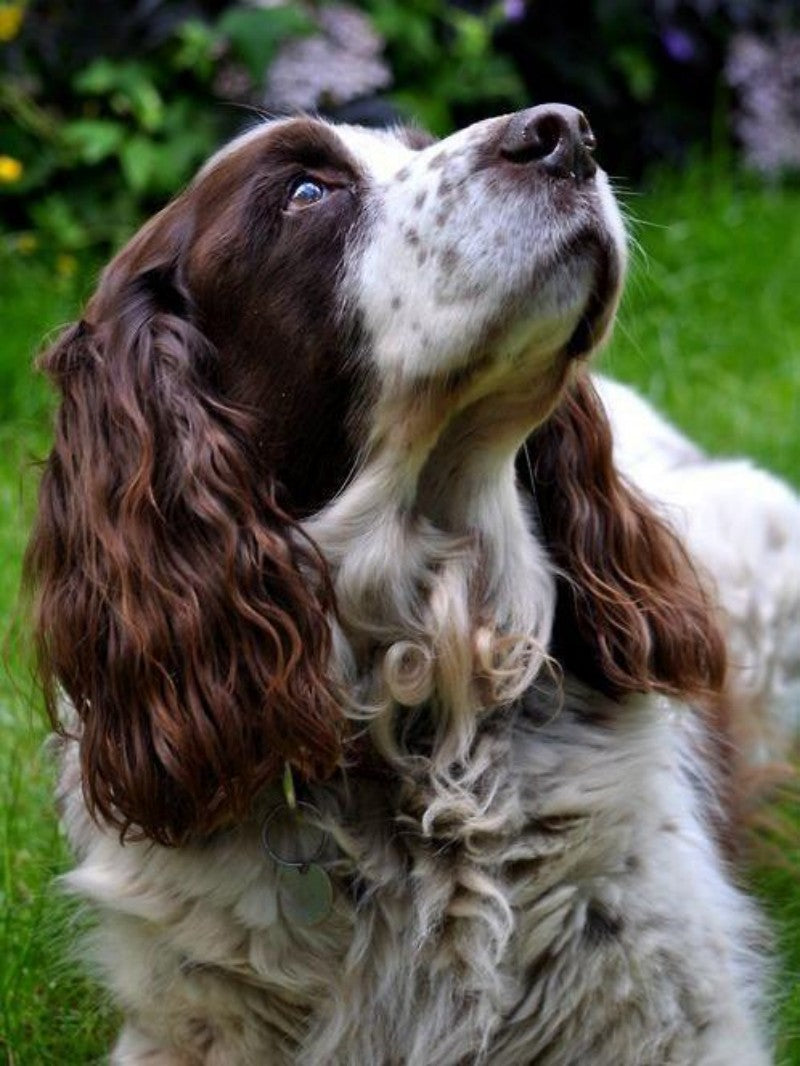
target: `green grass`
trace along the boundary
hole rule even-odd
[[[734,191],[729,180],[707,167],[695,166],[681,178],[663,178],[650,193],[623,198],[641,245],[633,251],[629,281],[613,344],[602,360],[605,371],[635,384],[700,443],[716,454],[746,454],[798,484],[800,473],[800,191],[745,187]]]
[[[35,459],[46,453],[48,389],[31,371],[32,356],[44,336],[73,317],[86,283],[79,279],[59,278],[51,267],[0,255],[0,551],[0,615],[3,632],[8,632],[8,671],[0,671],[0,1061],[12,1066],[78,1066],[98,1060],[111,1038],[110,1013],[70,958],[78,918],[69,904],[50,889],[53,878],[67,866],[67,855],[53,812],[51,768],[42,746],[46,730],[42,712],[31,685],[16,607],[20,564],[35,497]]]
[[[635,229],[643,251],[636,254],[615,340],[601,362],[605,370],[636,384],[682,427],[713,453],[746,453],[798,483],[800,471],[800,191],[733,189],[728,180],[698,166],[679,178],[662,179],[648,195],[627,198],[629,211],[642,219]],[[75,1066],[99,1060],[110,1043],[115,1017],[68,958],[77,918],[48,886],[69,861],[52,812],[52,775],[41,747],[46,730],[25,672],[23,655],[12,641],[9,663],[14,679],[0,678],[0,1061],[17,1066]],[[7,624],[11,620],[21,557],[36,486],[31,456],[44,454],[48,395],[28,369],[37,343],[52,328],[70,319],[89,286],[86,279],[58,279],[52,267],[0,255],[0,548],[0,609]],[[800,1066],[800,843],[789,849],[783,839],[786,863],[763,864],[748,874],[778,930],[782,965],[778,997],[779,1064]],[[783,810],[800,841],[800,813],[790,805]]]

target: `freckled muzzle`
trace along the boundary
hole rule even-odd
[[[474,367],[546,366],[552,359],[588,354],[603,338],[613,316],[624,257],[624,230],[605,176],[592,157],[596,141],[585,115],[571,106],[551,104],[480,122],[416,153],[405,152],[396,168],[375,184],[374,220],[359,247],[352,278],[353,303],[362,308],[373,359],[389,381],[435,380]]]
[[[572,197],[585,193],[584,204],[594,198],[594,218],[567,244],[561,259],[590,255],[594,262],[594,282],[579,320],[564,349],[568,356],[579,358],[588,355],[602,341],[610,326],[616,307],[624,269],[625,238],[618,212],[607,185],[607,180],[593,158],[597,140],[585,115],[572,106],[551,103],[520,111],[509,118],[495,149],[501,163],[512,164],[517,173],[524,173],[530,181],[551,179],[554,186],[554,200],[560,210],[579,209]]]

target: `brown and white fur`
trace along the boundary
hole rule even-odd
[[[111,1059],[114,1064],[466,1064],[562,1066],[759,1066],[770,1061],[761,1012],[761,920],[733,883],[714,837],[723,822],[715,724],[724,678],[724,646],[701,586],[672,532],[615,472],[607,420],[583,366],[613,318],[625,261],[625,233],[584,118],[568,108],[552,105],[479,123],[433,145],[413,131],[374,132],[302,118],[265,123],[226,147],[109,265],[83,317],[43,359],[63,397],[28,557],[43,675],[52,710],[65,720],[59,796],[64,823],[79,862],[64,883],[98,912],[91,958],[127,1018]],[[330,915],[310,928],[286,918],[260,832],[281,797],[280,774],[287,761],[329,835],[324,862],[335,893]]]

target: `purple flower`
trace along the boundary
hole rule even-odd
[[[734,129],[743,147],[746,162],[767,175],[778,175],[784,171],[800,171],[800,33],[786,30],[775,34],[770,38],[761,38],[751,33],[739,33],[732,39],[726,70],[728,84],[736,91],[738,106],[733,119]]]
[[[526,9],[526,4],[525,0],[504,0],[503,7],[505,18],[510,22],[520,21],[525,17]]]
[[[679,63],[686,63],[692,60],[696,54],[695,44],[689,34],[677,27],[669,26],[661,33],[661,40],[666,53],[675,61]]]

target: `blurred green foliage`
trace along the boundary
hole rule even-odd
[[[1,232],[23,237],[20,251],[32,251],[31,232],[45,247],[76,251],[92,246],[119,243],[141,219],[178,190],[217,144],[233,118],[214,96],[214,80],[220,61],[240,62],[252,70],[263,70],[285,38],[308,31],[309,23],[301,11],[289,4],[271,8],[228,7],[217,19],[187,18],[175,22],[154,46],[133,48],[128,56],[97,54],[65,77],[53,71],[53,59],[37,41],[35,27],[26,35],[26,12],[20,5],[19,40],[4,44],[15,52],[6,56],[0,51],[3,74],[0,86],[0,150],[7,161],[5,182],[0,168],[0,207],[3,211]]]
[[[523,82],[512,61],[498,50],[494,36],[504,21],[502,4],[492,4],[476,12],[430,0],[363,0],[361,5],[370,15],[375,26],[385,39],[396,86],[392,98],[404,114],[417,120],[434,133],[443,135],[478,113],[486,115],[512,111],[524,105],[526,98]]]
[[[348,0],[289,0],[264,7],[252,0],[71,0],[0,0],[0,238],[28,253],[36,246],[72,254],[91,247],[105,253],[176,192],[224,137],[236,132],[263,103],[271,65],[283,46],[303,36],[322,32],[326,8],[348,10]],[[479,119],[549,99],[562,99],[585,109],[599,137],[601,161],[609,172],[638,178],[651,163],[684,163],[694,145],[716,152],[730,147],[731,130],[745,131],[752,142],[742,144],[750,160],[792,160],[798,125],[792,100],[793,72],[779,69],[800,45],[800,10],[792,0],[563,0],[558,5],[524,0],[351,0],[349,6],[366,14],[383,43],[393,82],[386,95],[358,101],[355,112],[338,103],[330,115],[350,122],[413,119],[440,135]],[[756,84],[737,88],[731,83],[732,56],[752,63],[754,51],[767,57],[753,68]],[[294,69],[299,83],[312,83],[318,70]]]

